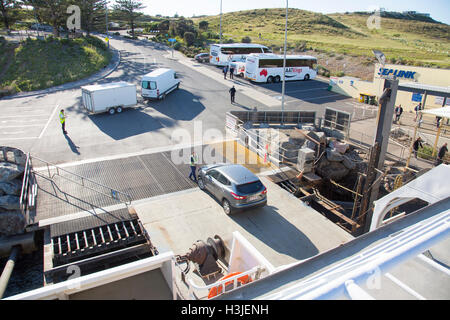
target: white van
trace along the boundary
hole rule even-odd
[[[178,89],[181,81],[177,79],[177,76],[174,70],[166,68],[160,68],[155,70],[150,73],[143,76],[141,82],[142,92],[141,94],[144,99],[164,99],[167,94],[176,89]]]
[[[137,102],[137,98],[136,85],[131,83],[121,82],[114,82],[116,83],[111,83],[85,86],[81,87],[82,93],[82,105],[91,113],[98,113],[107,112],[111,115],[115,113],[121,113],[123,109],[136,106]]]
[[[243,78],[244,78],[245,74],[245,64],[247,63],[240,61],[234,61],[230,63],[230,67],[234,68],[234,75],[239,76]]]

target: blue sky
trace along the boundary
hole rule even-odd
[[[367,11],[376,8],[384,8],[389,11],[415,11],[429,13],[435,20],[450,24],[450,0],[400,0],[394,1],[390,0],[386,1],[324,0],[315,0],[311,1],[299,0],[289,0],[289,7],[324,13],[363,11]],[[151,15],[160,14],[164,16],[172,16],[176,13],[181,16],[190,17],[193,15],[214,15],[220,13],[220,0],[144,0],[142,1],[147,7],[144,12]],[[286,0],[222,0],[222,9],[224,13],[236,11],[263,8],[285,8],[286,4]]]

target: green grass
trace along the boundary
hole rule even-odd
[[[23,42],[16,48],[12,54],[13,61],[0,79],[0,89],[5,89],[11,92],[30,91],[39,90],[86,78],[108,65],[111,58],[111,54],[101,40],[93,37],[88,37],[71,40],[65,39],[55,39],[50,37],[46,40],[35,40],[29,39]],[[2,67],[2,61],[0,56],[0,67]]]
[[[372,50],[377,49],[384,52],[389,62],[421,66],[450,68],[450,26],[440,23],[383,17],[381,21],[381,29],[370,30],[367,26],[368,15],[354,13],[350,14],[334,14],[326,15],[295,9],[289,9],[288,18],[288,44],[289,50],[295,49],[299,43],[305,43],[307,48],[323,52],[373,58]],[[222,26],[224,37],[239,41],[245,36],[249,36],[254,43],[260,43],[275,48],[282,47],[284,42],[285,9],[258,9],[223,14]],[[219,16],[209,16],[200,18],[193,18],[196,24],[202,20],[208,21],[210,31],[219,32]],[[261,32],[262,39],[258,38]]]

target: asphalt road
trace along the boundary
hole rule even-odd
[[[168,67],[176,70],[182,82],[180,89],[169,94],[165,100],[140,103],[137,107],[112,116],[108,114],[89,115],[81,106],[81,92],[80,88],[31,97],[0,100],[0,145],[16,147],[35,156],[56,164],[138,152],[178,144],[207,142],[225,138],[225,113],[231,110],[250,110],[256,107],[259,110],[275,110],[248,96],[238,93],[236,97],[237,104],[231,106],[228,90],[229,86],[171,58],[170,52],[164,47],[149,41],[137,41],[113,38],[110,44],[121,52],[122,61],[118,68],[106,78],[97,82],[102,83],[121,81],[127,81],[137,84],[140,97],[139,82],[141,76],[158,67]],[[300,81],[286,84],[286,98],[285,110],[316,110],[320,116],[327,106],[350,111],[355,101],[351,99],[326,91],[327,83],[316,80],[306,82]],[[281,84],[252,84],[244,80],[234,80],[243,81],[242,85],[251,86],[255,89],[276,99],[281,99]],[[67,117],[66,128],[68,135],[63,135],[58,117],[59,109],[65,109]],[[224,79],[219,69],[212,66],[207,67],[217,72],[218,78]]]

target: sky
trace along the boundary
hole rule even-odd
[[[362,0],[315,0],[311,1],[299,0],[288,0],[289,7],[294,8],[323,13],[336,13],[360,11],[372,11],[378,8],[384,8],[388,11],[414,11],[426,13],[430,13],[432,18],[438,21],[450,24],[450,0],[399,0],[395,1],[389,0],[370,1]],[[215,15],[220,13],[220,0],[141,0],[146,7],[142,12],[152,15],[173,16],[177,14],[180,16],[189,17],[203,15]],[[282,0],[222,0],[222,9],[223,13],[245,10],[267,8],[286,8],[286,1]]]

